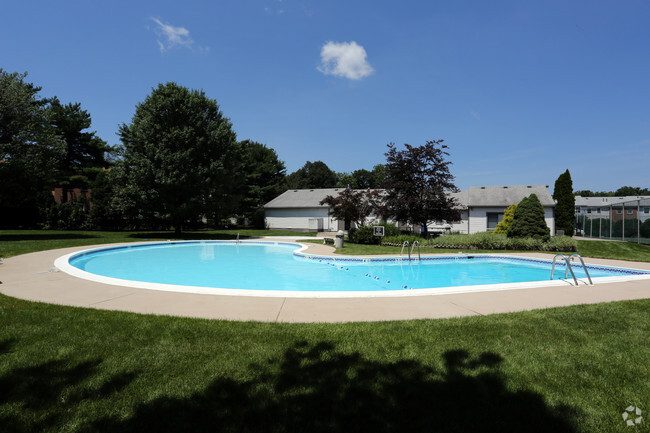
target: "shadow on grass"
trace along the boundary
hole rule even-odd
[[[144,239],[153,240],[164,240],[171,239],[176,240],[180,239],[185,240],[233,240],[237,238],[237,234],[217,233],[191,232],[184,232],[177,236],[174,232],[146,232],[144,233],[132,233],[127,235],[127,237],[140,240]],[[240,239],[250,238],[250,236],[240,235]]]
[[[119,392],[137,377],[137,373],[129,372],[119,373],[109,378],[99,386],[89,386],[89,381],[97,375],[101,361],[97,360],[86,361],[71,365],[65,360],[53,360],[32,366],[15,368],[4,373],[0,379],[0,432],[29,432],[51,430],[61,426],[75,415],[76,408],[83,402],[108,398],[113,394]],[[0,354],[7,353],[12,342],[0,342]]]
[[[225,432],[448,432],[575,432],[575,411],[567,406],[548,406],[541,395],[527,390],[511,391],[506,388],[506,379],[498,368],[503,359],[497,354],[488,352],[473,358],[464,350],[447,351],[443,356],[444,369],[438,370],[414,360],[406,360],[392,363],[370,360],[358,353],[344,353],[336,350],[334,345],[325,342],[312,345],[301,342],[286,350],[281,360],[250,366],[244,381],[222,378],[213,381],[202,391],[185,398],[163,397],[134,407],[132,416],[125,419],[116,415],[98,419],[85,429],[89,432],[156,432],[160,431]]]
[[[76,232],[68,233],[50,233],[46,232],[40,233],[28,232],[30,233],[16,234],[0,234],[0,241],[4,242],[19,241],[35,241],[58,240],[90,239],[96,238],[100,238],[101,236],[90,234],[85,234]]]

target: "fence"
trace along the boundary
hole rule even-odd
[[[597,207],[593,206],[581,206],[576,208],[576,234],[584,237],[600,239],[619,240],[646,244],[650,244],[650,198],[636,200],[611,204]]]

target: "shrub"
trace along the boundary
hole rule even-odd
[[[544,211],[540,201],[534,193],[528,197],[523,199],[515,209],[513,222],[506,235],[510,238],[522,237],[520,238],[530,237],[546,241],[550,239],[550,230],[547,225],[544,216]]]
[[[363,244],[375,244],[379,242],[379,239],[373,235],[374,231],[373,226],[383,226],[385,237],[395,237],[400,235],[401,231],[396,225],[384,222],[367,226],[362,226],[358,228],[349,230],[348,235],[349,242]]]
[[[506,234],[511,225],[514,218],[514,215],[517,205],[513,204],[506,209],[504,213],[503,220],[499,222],[495,229],[492,233],[497,234]]]

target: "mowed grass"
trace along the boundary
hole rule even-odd
[[[645,262],[650,262],[650,246],[636,243],[586,240],[578,240],[578,249],[577,253],[584,257],[588,257]],[[403,248],[399,247],[370,245],[363,245],[346,242],[343,248],[337,249],[337,254],[357,255],[399,254]],[[474,254],[486,253],[490,254],[499,253],[499,250],[444,249],[428,248],[421,248],[421,254],[455,254],[459,252]],[[558,253],[552,252],[541,252],[539,253],[548,254],[551,258]],[[512,253],[517,251],[508,250],[500,252]],[[407,254],[405,248],[403,254]],[[563,254],[571,254],[573,253],[567,252]],[[310,242],[320,242],[315,240]]]
[[[189,239],[212,239],[229,240],[236,239],[239,233],[240,239],[263,236],[290,236],[313,237],[316,233],[306,233],[272,230],[204,230],[183,232],[180,236],[171,231],[145,232],[74,231],[37,230],[0,230],[0,257],[6,258],[21,254],[51,249],[113,243],[151,241]]]
[[[612,259],[617,259],[644,262],[650,262],[650,245],[639,244],[628,242],[606,241],[578,240],[578,253],[585,257],[590,257]]]
[[[434,432],[616,432],[647,431],[647,425],[631,430],[620,417],[626,406],[650,407],[650,351],[648,347],[650,300],[632,301],[458,319],[339,324],[289,324],[215,321],[141,315],[33,303],[0,295],[0,424],[2,432],[149,432],[172,431],[268,432]]]

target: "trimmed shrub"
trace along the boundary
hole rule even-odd
[[[497,234],[506,234],[511,225],[514,218],[514,214],[517,206],[516,204],[512,204],[506,209],[504,213],[503,220],[499,222],[495,229],[492,233]]]
[[[515,209],[513,222],[507,233],[508,238],[522,238],[529,237],[546,241],[550,239],[550,230],[547,225],[544,216],[544,211],[540,201],[534,193],[528,197],[523,199]]]
[[[501,234],[494,234],[490,232],[484,232],[475,234],[454,234],[444,235],[434,239],[424,240],[416,236],[404,236],[388,237],[383,240],[382,245],[401,246],[405,240],[411,242],[419,240],[422,248],[452,249],[508,250],[531,251],[546,251],[553,252],[557,251],[568,252],[573,252],[577,251],[577,242],[572,238],[567,236],[553,237],[548,241],[544,241],[540,239],[528,238],[509,238],[505,235]]]
[[[381,223],[375,224],[367,226],[363,226],[355,229],[350,229],[348,233],[348,238],[350,242],[360,244],[375,244],[379,242],[379,239],[373,235],[374,231],[373,226],[383,226],[385,237],[392,237],[399,236],[401,233],[398,227],[393,224],[383,222]]]

